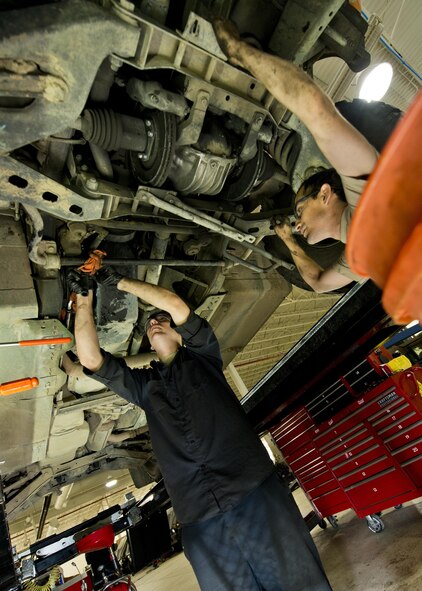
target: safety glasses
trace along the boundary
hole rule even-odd
[[[297,220],[299,220],[301,216],[303,209],[303,207],[299,212],[298,207],[299,205],[309,199],[319,194],[319,190],[316,191],[312,192],[309,194],[305,195],[298,199],[296,203],[294,205],[294,214]]]
[[[157,313],[150,315],[145,324],[144,329],[144,330],[146,334],[151,325],[151,321],[154,320],[159,323],[167,322],[171,323],[172,320],[171,315],[165,312],[157,312]]]

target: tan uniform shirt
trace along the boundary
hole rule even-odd
[[[350,226],[351,220],[367,181],[365,180],[340,175],[342,182],[347,202],[347,205],[343,212],[340,225],[340,241],[346,244],[348,231]],[[343,253],[336,263],[333,265],[333,269],[339,273],[355,281],[363,281],[362,277],[352,272],[346,260],[345,253]]]

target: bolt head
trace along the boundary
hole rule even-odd
[[[98,180],[93,177],[91,177],[87,179],[86,183],[86,187],[90,190],[96,190],[98,187]]]
[[[148,137],[152,138],[154,135],[152,131],[148,131],[147,134]]]
[[[158,99],[157,95],[153,94],[150,95],[151,102],[155,104],[158,103],[159,99]]]
[[[145,123],[146,127],[151,127],[152,123],[151,124],[151,120],[147,119],[145,119]]]

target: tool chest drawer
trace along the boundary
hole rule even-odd
[[[321,461],[321,455],[311,443],[309,445],[303,446],[293,454],[288,457],[289,464],[294,471],[304,469],[311,464],[317,461]]]
[[[390,377],[320,424],[312,424],[312,419],[305,408],[296,412],[278,427],[279,439],[289,451],[287,460],[308,497],[323,517],[350,507],[361,517],[422,495],[422,398],[419,392],[416,377],[420,380],[421,373],[411,370]],[[301,444],[295,445],[298,440]]]
[[[403,474],[394,468],[390,468],[386,473],[378,475],[368,480],[351,485],[345,488],[346,493],[358,512],[366,509],[370,514],[371,508],[382,500],[392,500],[391,506],[395,504],[393,500],[396,497],[411,490],[412,486],[406,478],[403,478]]]
[[[422,455],[420,455],[405,461],[401,466],[404,471],[410,478],[415,485],[422,488]],[[422,495],[422,489],[421,492]]]
[[[422,421],[416,412],[417,411],[410,411],[401,418],[399,419],[397,418],[395,422],[377,431],[378,435],[385,441],[389,441],[390,437],[395,435],[395,434],[412,426],[421,426],[421,436],[422,434]]]
[[[422,434],[422,419],[412,425],[402,429],[390,436],[385,439],[384,441],[386,445],[390,450],[394,450],[399,448],[419,438]]]
[[[318,498],[334,490],[339,489],[339,485],[335,479],[329,481],[316,487],[312,488],[307,487],[308,492],[312,498]]]
[[[358,482],[362,482],[371,477],[375,477],[389,469],[395,467],[393,460],[384,456],[370,462],[364,466],[357,468],[339,478],[339,483],[345,488]]]
[[[339,478],[357,469],[362,468],[371,462],[383,457],[387,457],[384,449],[376,443],[353,457],[349,457],[345,460],[341,460],[338,464],[330,466],[334,474]]]
[[[374,390],[382,390],[378,392],[373,391],[371,396],[365,396],[353,403],[353,417],[356,421],[360,422],[366,419],[370,420],[375,418],[381,410],[385,410],[385,406],[390,402],[397,400],[399,397],[394,387],[395,386],[385,389],[385,384],[382,384],[383,388],[379,387]]]
[[[339,512],[350,508],[350,501],[341,489],[339,489],[329,493],[313,499],[313,503],[321,515],[325,516],[332,515]]]
[[[318,447],[318,448],[323,449],[331,445],[334,440],[338,440],[350,432],[358,428],[355,422],[350,422],[348,414],[344,416],[346,408],[343,410],[341,420],[337,415],[332,419],[322,424],[317,428],[313,430],[313,440]]]
[[[328,470],[326,465],[321,458],[320,460],[313,463],[309,465],[304,468],[295,471],[296,476],[300,477],[301,480],[305,482],[311,478],[319,476],[322,471]]]
[[[422,455],[422,436],[410,442],[407,442],[405,445],[392,451],[391,454],[400,465],[409,460]]]
[[[296,451],[297,449],[311,441],[311,431],[314,425],[312,420],[304,408],[286,419],[281,423],[270,431],[274,439],[285,457]]]
[[[317,475],[312,474],[308,474],[308,475],[300,479],[302,484],[309,490],[317,487],[324,484],[329,481],[335,480],[332,472],[324,466],[324,469],[320,471]]]
[[[376,440],[372,436],[368,435],[368,436],[358,442],[347,450],[345,450],[326,460],[328,465],[333,469],[334,466],[346,459],[352,459],[366,452],[376,444]]]
[[[362,425],[350,435],[341,439],[341,441],[335,440],[330,447],[328,444],[324,449],[325,450],[319,449],[324,458],[328,461],[332,460],[345,454],[349,451],[352,451],[361,446],[362,443],[367,441],[371,436],[365,426]]]
[[[377,432],[380,432],[390,424],[395,423],[410,412],[414,412],[413,407],[406,401],[402,399],[398,399],[388,407],[382,409],[370,418],[371,424]]]

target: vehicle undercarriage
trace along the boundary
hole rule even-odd
[[[66,271],[83,264],[95,248],[107,253],[102,264],[113,264],[122,273],[175,290],[190,306],[210,321],[219,339],[225,366],[246,345],[300,278],[291,260],[282,252],[269,222],[273,216],[291,214],[291,196],[305,178],[327,164],[305,127],[252,76],[228,63],[217,44],[210,21],[214,15],[233,18],[245,39],[296,63],[311,74],[314,61],[332,55],[341,56],[355,72],[367,66],[370,58],[364,48],[365,22],[354,8],[344,1],[222,1],[148,2],[66,0],[57,2],[0,2],[2,17],[0,47],[0,110],[2,117],[0,148],[0,266],[3,285],[0,291],[0,326],[2,343],[71,336],[73,306],[66,291]],[[38,377],[39,387],[2,398],[0,415],[2,474],[8,515],[11,519],[41,498],[96,471],[129,468],[137,487],[157,478],[159,473],[150,443],[144,412],[83,375],[69,345],[0,348],[2,384],[25,377]],[[101,346],[139,366],[149,363],[150,353],[142,328],[150,307],[129,295],[99,286],[96,293],[95,312]],[[337,259],[344,245],[333,241],[312,249],[328,265]]]

